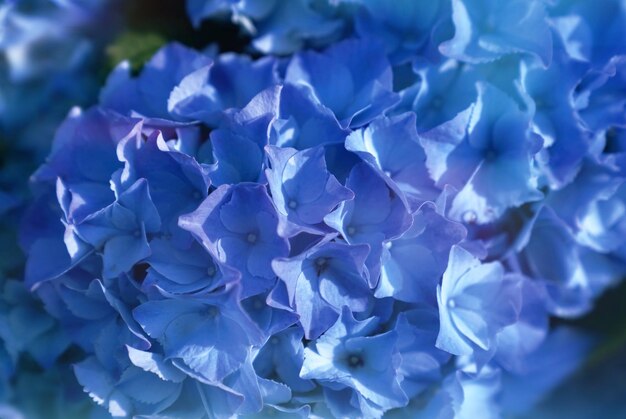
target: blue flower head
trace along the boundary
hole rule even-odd
[[[239,303],[239,285],[231,284],[220,291],[195,299],[185,298],[148,301],[133,310],[133,316],[149,336],[161,343],[166,359],[176,359],[202,378],[211,382],[220,381],[239,368],[246,360],[250,346],[258,343],[261,337],[258,329],[245,313]]]
[[[166,44],[134,74],[128,61],[118,64],[101,92],[99,107],[84,111],[74,108],[57,132],[50,156],[31,178],[35,197],[23,220],[19,241],[28,257],[23,282],[0,279],[0,417],[5,396],[29,389],[22,369],[33,360],[47,368],[71,358],[79,389],[114,417],[202,418],[261,417],[497,417],[533,403],[573,369],[587,349],[573,335],[550,330],[550,317],[577,317],[591,310],[595,298],[626,275],[626,122],[624,115],[625,47],[616,40],[625,38],[623,0],[607,0],[604,8],[584,0],[395,0],[186,0],[188,14],[196,28],[207,19],[227,18],[242,29],[241,48],[255,55],[216,52],[231,41],[198,51],[177,43]],[[94,19],[116,2],[101,0],[8,1],[0,4],[0,129],[8,141],[0,176],[0,210],[3,228],[21,211],[21,200],[12,184],[30,170],[19,161],[17,131],[44,132],[70,105],[91,101],[95,85],[85,81],[84,60],[101,49],[99,41],[82,42]],[[561,350],[566,362],[535,379],[533,365],[547,366]],[[20,274],[19,263],[2,264],[0,276]],[[520,391],[525,382],[537,388]]]
[[[417,128],[420,133],[434,128],[446,122],[450,121],[476,101],[478,93],[475,85],[476,75],[463,64],[455,60],[447,60],[436,66],[428,66],[413,69],[420,77],[416,84],[417,90],[408,109],[416,113],[417,120]]]
[[[366,263],[369,270],[370,286],[375,286],[379,280],[383,242],[399,237],[410,227],[412,220],[410,214],[401,199],[376,172],[373,168],[365,163],[360,163],[353,168],[347,181],[346,186],[355,193],[355,199],[341,203],[338,208],[325,218],[325,222],[339,232],[349,244],[367,244],[371,249]]]
[[[520,296],[518,291],[516,278],[505,275],[502,265],[497,262],[482,264],[470,253],[461,247],[455,246],[451,249],[449,265],[437,290],[437,297],[439,305],[440,329],[436,344],[438,348],[456,355],[472,355],[479,359],[486,353],[493,353],[496,348],[496,335],[505,327],[517,321],[520,308]]]
[[[436,304],[436,287],[448,264],[448,256],[452,246],[459,243],[467,234],[465,229],[461,224],[449,220],[439,214],[433,203],[425,203],[414,213],[412,226],[399,238],[386,242],[383,250],[381,276],[375,291],[377,298],[392,297],[398,300],[407,302]]]
[[[290,147],[300,150],[321,145],[343,143],[349,131],[341,127],[331,110],[320,103],[308,86],[297,86],[290,84],[282,85],[278,107],[278,114],[271,124],[270,139],[271,144],[282,147]]]
[[[178,217],[182,214],[194,210],[197,206],[207,195],[210,183],[207,171],[192,157],[175,149],[174,144],[166,142],[161,132],[153,131],[147,138],[141,126],[136,126],[135,135],[130,135],[121,141],[117,151],[119,160],[124,163],[124,169],[113,175],[114,186],[118,194],[125,190],[140,179],[145,179],[149,185],[151,198],[157,210],[162,221],[161,233],[171,236],[179,243],[186,243],[190,241],[178,227]]]
[[[398,97],[392,90],[392,71],[380,44],[353,39],[340,42],[320,53],[312,51],[301,52],[293,57],[286,71],[285,82],[291,84],[303,84],[310,87],[318,100],[325,106],[333,111],[338,121],[345,127],[357,127],[366,124],[398,101]],[[329,72],[334,76],[330,79],[326,76]]]
[[[161,225],[161,220],[157,210],[151,199],[148,188],[148,182],[144,179],[140,179],[119,196],[118,200],[102,210],[86,218],[82,223],[72,226],[77,236],[92,246],[97,251],[102,253],[103,263],[103,277],[108,278],[115,277],[123,272],[127,272],[138,262],[151,254],[147,239],[147,234],[159,232]]]
[[[428,307],[410,310],[402,312],[398,315],[394,329],[398,336],[398,348],[402,361],[398,370],[403,378],[400,383],[403,390],[409,398],[413,398],[433,385],[437,385],[442,380],[442,367],[452,356],[448,353],[435,347],[438,331],[438,314],[436,309]]]
[[[255,95],[278,82],[275,59],[268,57],[253,61],[249,56],[232,54],[220,54],[212,65],[202,67],[186,76],[170,93],[168,101],[168,109],[171,114],[184,120],[194,121],[198,120],[210,125],[219,124],[223,110],[243,108]]]
[[[300,151],[294,149],[269,146],[265,149],[271,166],[266,172],[270,190],[280,218],[279,234],[289,237],[301,232],[318,234],[330,231],[323,223],[323,219],[341,202],[353,198],[354,194],[348,189],[339,183],[334,176],[327,172],[323,146]]]
[[[495,221],[507,208],[542,199],[542,195],[536,188],[537,181],[532,158],[541,149],[542,141],[529,131],[530,117],[518,108],[513,101],[502,92],[488,84],[479,84],[479,97],[476,103],[451,121],[423,134],[420,139],[427,156],[426,166],[437,185],[443,188],[447,183],[459,190],[450,207],[449,214],[453,219],[471,223],[475,222],[480,224]]]
[[[299,377],[299,372],[302,366],[304,359],[304,347],[302,343],[303,333],[301,329],[297,327],[291,327],[270,337],[266,344],[260,349],[254,361],[254,366],[257,374],[261,377],[283,383],[289,387],[292,392],[303,394],[310,392],[316,387],[312,380],[303,379]]]
[[[404,406],[408,403],[408,399],[399,384],[398,364],[400,359],[397,355],[397,334],[393,331],[374,335],[377,325],[375,317],[360,321],[355,320],[348,308],[344,307],[338,320],[328,331],[304,350],[304,362],[300,374],[302,378],[316,380],[331,392],[340,391],[356,394],[356,399],[352,398],[342,400],[352,404],[352,408],[378,416],[390,409]],[[327,398],[330,409],[345,409],[347,406],[336,406]]]
[[[435,187],[428,173],[425,163],[426,157],[419,141],[416,129],[416,119],[414,114],[408,113],[394,117],[375,119],[364,129],[354,132],[347,137],[345,145],[347,149],[355,153],[371,166],[387,184],[403,201],[407,208],[414,212],[425,200],[435,200],[439,193]]]
[[[544,66],[550,65],[552,57],[552,39],[544,3],[539,0],[514,0],[504,3],[497,0],[453,0],[452,5],[455,30],[454,38],[440,45],[440,51],[446,56],[471,63],[478,63],[496,60],[508,54],[514,54],[518,53],[531,54],[540,59]]]
[[[238,271],[227,266],[219,264],[211,258],[200,244],[194,241],[189,248],[183,249],[166,239],[152,239],[150,243],[151,255],[145,260],[148,267],[145,278],[142,283],[142,288],[148,291],[150,287],[155,287],[164,292],[171,294],[181,294],[210,292],[240,279],[240,275]]]
[[[209,175],[213,185],[217,186],[242,182],[256,182],[261,178],[264,161],[263,147],[269,142],[268,133],[269,127],[276,114],[275,104],[277,88],[272,87],[265,90],[254,97],[243,109],[230,112],[224,115],[219,127],[211,132],[210,139],[203,147],[210,147],[214,163],[210,165]]]
[[[436,48],[438,43],[447,31],[446,24],[450,14],[450,6],[445,1],[433,0],[419,1],[409,0],[397,2],[389,2],[382,0],[341,0],[348,3],[352,2],[361,4],[364,8],[355,16],[355,25],[357,33],[363,38],[373,37],[383,41],[391,62],[397,64],[412,59],[417,55],[433,59],[437,58],[438,52]]]
[[[560,48],[556,48],[560,43],[555,43],[555,55],[552,65],[547,69],[539,65],[522,63],[521,80],[523,92],[530,97],[529,105],[532,116],[532,128],[544,139],[544,149],[541,153],[542,171],[546,178],[548,184],[554,188],[558,188],[571,181],[579,169],[583,158],[587,154],[591,142],[590,135],[576,111],[573,95],[584,74],[587,70],[587,66],[579,61],[573,59]]]
[[[263,185],[248,183],[243,183],[233,186],[221,186],[207,197],[194,212],[180,217],[180,226],[194,235],[218,262],[239,270],[242,276],[242,296],[245,297],[257,294],[272,287],[276,278],[271,268],[271,262],[274,258],[287,256],[289,249],[288,242],[277,235],[278,217],[276,211]]]
[[[372,293],[368,285],[364,264],[367,254],[367,247],[362,245],[352,246],[342,243],[331,242],[320,244],[293,258],[276,260],[271,264],[279,278],[285,283],[290,306],[297,313],[307,339],[315,338],[326,331],[336,320],[343,306],[348,306],[353,312],[364,312],[370,309],[372,302]]]
[[[132,78],[130,65],[127,61],[119,64],[109,77],[105,86],[100,94],[100,104],[105,107],[127,115],[137,114],[144,117],[171,120],[178,120],[182,118],[176,114],[181,112],[180,107],[180,99],[172,104],[177,105],[170,109],[168,102],[172,93],[177,86],[184,86],[202,76],[197,72],[203,70],[208,72],[213,62],[209,57],[177,43],[171,43],[160,49],[144,67],[138,78]]]

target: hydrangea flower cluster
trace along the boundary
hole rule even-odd
[[[496,417],[527,411],[578,365],[590,348],[589,340],[567,327],[549,328],[550,317],[570,319],[590,312],[596,298],[626,275],[626,119],[624,90],[626,11],[622,1],[608,0],[602,9],[584,0],[436,0],[234,1],[188,0],[188,12],[195,25],[215,16],[229,16],[253,36],[250,47],[265,55],[255,59],[245,54],[200,52],[174,42],[164,46],[136,73],[124,61],[110,74],[95,108],[73,110],[57,131],[49,157],[31,178],[35,199],[22,224],[20,242],[28,256],[24,284],[41,300],[50,318],[35,325],[39,332],[19,339],[0,329],[10,348],[60,329],[58,354],[70,345],[81,350],[72,372],[91,399],[115,417],[195,418],[210,417]],[[16,322],[28,317],[21,306],[7,313]]]

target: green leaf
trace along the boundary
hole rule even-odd
[[[162,35],[154,32],[140,32],[130,31],[124,33],[113,42],[107,49],[107,63],[110,71],[119,63],[125,60],[129,61],[133,73],[138,73],[144,65],[160,47],[164,45],[167,41]]]

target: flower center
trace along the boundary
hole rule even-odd
[[[328,259],[324,257],[319,257],[314,261],[315,267],[315,269],[318,276],[327,268],[328,264]]]
[[[249,243],[254,243],[256,242],[258,238],[256,234],[254,233],[249,233],[246,238]]]
[[[352,368],[356,368],[364,366],[364,361],[362,357],[360,355],[356,354],[353,354],[349,355],[347,360],[348,362],[348,366]]]
[[[217,307],[213,306],[212,306],[208,308],[207,313],[209,316],[210,317],[217,317],[219,314],[219,310]]]
[[[477,221],[477,216],[475,212],[471,210],[466,210],[461,216],[463,222],[471,224]]]

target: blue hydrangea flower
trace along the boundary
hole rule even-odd
[[[412,219],[407,209],[399,196],[395,194],[370,166],[364,163],[360,163],[353,168],[347,181],[346,186],[355,193],[355,199],[341,203],[338,208],[325,218],[326,223],[342,234],[343,238],[350,244],[369,244],[370,252],[366,263],[369,270],[370,287],[376,285],[380,275],[383,242],[399,237],[410,227]]]
[[[270,56],[253,60],[250,56],[227,53],[217,56],[209,74],[208,82],[217,90],[220,108],[224,109],[237,108],[243,108],[256,94],[273,85],[277,84],[279,80],[277,66],[277,60]]]
[[[297,327],[292,327],[278,333],[270,337],[268,341],[259,351],[254,360],[254,366],[257,374],[261,377],[283,383],[289,387],[292,392],[304,394],[313,390],[316,386],[312,380],[303,379],[299,377],[299,372],[302,366],[304,359],[304,347],[302,343],[303,331]]]
[[[447,2],[437,1],[404,1],[391,3],[379,0],[341,0],[348,3],[353,2],[362,5],[363,9],[355,16],[355,25],[357,33],[363,38],[374,37],[384,41],[389,59],[395,64],[412,59],[417,55],[435,58],[437,53],[437,44],[443,40],[447,34],[446,20],[450,17],[450,7]]]
[[[141,285],[146,291],[153,287],[170,294],[181,294],[211,292],[230,283],[238,281],[241,275],[235,269],[217,263],[209,256],[201,245],[194,241],[188,248],[183,249],[174,245],[171,240],[159,239],[152,239],[150,243],[151,255],[146,259],[147,269],[146,275]]]
[[[478,358],[484,356],[483,353],[494,352],[496,344],[496,336],[503,328],[516,322],[518,318],[520,307],[520,295],[518,291],[516,278],[505,275],[503,267],[497,262],[482,264],[470,253],[461,247],[455,246],[451,249],[449,265],[437,290],[441,330],[437,338],[437,347],[456,355],[473,355]]]
[[[115,277],[124,272],[128,272],[135,264],[151,254],[147,239],[147,234],[160,231],[161,225],[161,219],[149,193],[147,181],[141,178],[120,195],[116,202],[96,213],[87,217],[82,223],[72,226],[76,235],[102,253],[103,263],[103,274],[105,278]]]
[[[210,183],[207,169],[202,167],[193,157],[175,149],[174,144],[166,142],[159,131],[155,131],[147,137],[142,131],[142,127],[138,126],[134,135],[130,135],[121,141],[117,150],[118,158],[124,165],[124,169],[113,174],[112,177],[116,191],[119,194],[141,179],[145,179],[149,186],[151,199],[159,214],[162,224],[160,230],[163,234],[171,236],[179,243],[185,243],[191,241],[182,236],[182,232],[178,227],[178,217],[195,209],[199,203],[207,196]]]
[[[625,179],[621,176],[617,176],[615,169],[587,159],[582,165],[577,177],[567,186],[553,193],[545,201],[568,226],[571,232],[579,243],[602,253],[609,253],[620,247],[624,242],[621,232],[621,227],[623,216],[623,192]]]
[[[382,47],[376,43],[359,40],[349,40],[333,45],[321,53],[311,51],[301,52],[293,57],[286,71],[285,83],[309,86],[319,101],[333,111],[338,121],[345,127],[357,127],[365,124],[396,103],[398,99],[396,94],[392,92],[392,72]],[[329,80],[325,75],[330,72],[335,76]]]
[[[96,403],[106,407],[110,415],[122,417],[134,414],[154,415],[170,404],[176,399],[180,390],[178,383],[162,380],[156,375],[132,366],[128,367],[118,378],[106,365],[102,365],[96,357],[90,357],[74,365],[74,372],[78,380]],[[150,391],[144,390],[150,387]]]
[[[115,195],[109,184],[112,173],[122,167],[116,156],[116,148],[120,140],[133,130],[137,122],[104,110],[94,109],[84,113],[74,112],[59,129],[49,159],[33,176],[33,181],[59,193],[42,193],[35,206],[37,210],[29,211],[25,219],[25,224],[30,226],[22,231],[24,247],[28,249],[29,256],[26,267],[25,280],[30,288],[39,283],[60,276],[89,254],[93,248],[77,236],[71,227],[64,233],[65,227],[58,221],[61,217],[68,226],[80,224],[87,217],[103,210],[115,201]]]
[[[202,70],[209,71],[212,61],[209,57],[194,50],[177,43],[171,43],[160,49],[143,68],[138,78],[132,78],[130,65],[127,61],[119,64],[109,77],[100,95],[100,103],[103,107],[112,109],[127,115],[138,114],[145,117],[172,120],[180,119],[176,114],[176,108],[170,110],[168,102],[173,90],[184,82],[189,82],[189,77],[198,76],[197,72]]]
[[[554,3],[549,10],[552,20],[557,21],[569,18],[576,21],[576,29],[570,32],[570,41],[579,45],[579,49],[582,49],[584,53],[581,58],[587,60],[596,68],[603,66],[614,57],[626,53],[626,47],[618,40],[623,38],[625,29],[626,16],[624,12],[624,6],[620,1],[610,0],[604,3],[602,7],[597,7],[593,4],[582,0],[570,0]]]
[[[185,120],[199,120],[211,125],[218,124],[223,110],[243,108],[255,95],[278,82],[277,69],[277,63],[275,59],[268,57],[253,61],[247,55],[223,54],[218,56],[213,64],[202,67],[186,76],[171,92],[167,103],[170,113]]]
[[[453,0],[452,5],[455,30],[454,38],[440,45],[440,51],[446,56],[471,63],[478,63],[496,60],[507,54],[521,53],[534,55],[541,60],[544,66],[549,66],[552,58],[552,39],[544,3],[539,0],[513,0],[505,4],[496,0]]]
[[[624,127],[626,123],[623,110],[626,106],[626,96],[622,94],[626,81],[626,58],[622,56],[615,56],[603,68],[595,72],[589,72],[579,85],[576,99],[580,115],[588,127],[595,132],[613,127]]]
[[[548,313],[545,302],[545,289],[542,283],[523,278],[520,282],[519,292],[521,297],[520,313],[517,322],[506,327],[497,334],[497,350],[494,359],[504,370],[518,374],[523,373],[527,368],[525,361],[529,355],[534,353],[545,341],[548,336]]]
[[[124,118],[105,110],[95,108],[84,112],[74,111],[59,128],[55,137],[51,153],[47,160],[34,175],[34,181],[45,183],[54,184],[60,179],[64,194],[68,195],[67,219],[71,222],[79,222],[87,216],[103,208],[116,199],[109,183],[112,173],[122,167],[116,155],[116,148],[120,141],[135,128],[137,121]]]
[[[239,270],[242,275],[242,297],[258,294],[272,287],[275,281],[275,275],[272,271],[271,262],[274,258],[287,256],[289,249],[288,242],[277,235],[278,216],[263,185],[248,183],[244,183],[233,186],[221,186],[207,197],[194,212],[180,217],[180,226],[194,235],[218,262]]]
[[[242,109],[225,115],[219,127],[211,132],[210,141],[205,143],[206,147],[210,147],[214,163],[209,166],[209,175],[213,185],[234,184],[241,182],[257,182],[261,178],[264,159],[263,149],[268,143],[268,133],[269,127],[275,115],[273,104],[275,97],[275,88],[269,88],[258,94]]]
[[[250,346],[259,342],[261,333],[239,305],[239,286],[230,284],[221,291],[195,299],[171,299],[148,301],[133,310],[133,316],[150,337],[157,340],[162,345],[166,359],[179,360],[196,374],[211,382],[218,382],[242,366],[248,356]]]
[[[220,383],[205,383],[191,377],[179,366],[159,353],[143,351],[127,346],[128,358],[133,365],[128,369],[134,370],[133,366],[153,375],[153,377],[143,376],[145,380],[133,388],[137,389],[142,384],[148,385],[148,381],[156,377],[165,382],[173,390],[170,394],[175,397],[169,397],[167,403],[161,403],[158,415],[169,417],[200,417],[207,415],[218,418],[227,418],[232,416],[233,412],[241,411],[244,404],[244,395],[230,387]],[[131,396],[135,396],[143,390],[129,393],[130,389],[120,383],[115,389]]]
[[[522,62],[522,84],[524,92],[531,98],[530,108],[533,115],[532,120],[533,129],[544,139],[544,149],[541,153],[542,170],[548,184],[555,188],[559,188],[571,181],[579,169],[583,158],[588,151],[591,142],[589,133],[575,110],[573,95],[574,90],[582,78],[587,66],[580,62],[572,59],[561,50],[555,48],[555,57],[552,65],[547,70],[537,65],[526,65]]]
[[[403,378],[400,383],[403,390],[410,399],[422,393],[430,387],[439,383],[442,379],[442,366],[451,358],[450,354],[435,347],[438,331],[438,314],[435,308],[420,308],[402,312],[398,315],[394,329],[398,336],[398,348],[402,361],[399,367],[399,372]]]
[[[306,379],[314,379],[331,391],[343,391],[342,400],[368,415],[381,416],[385,411],[406,405],[408,400],[399,383],[397,348],[396,347],[397,335],[394,331],[373,335],[378,324],[375,318],[359,321],[355,320],[348,308],[344,307],[340,317],[328,331],[304,350],[304,362],[299,376]],[[345,409],[346,406],[334,406],[327,396],[330,409]],[[356,394],[356,399],[345,398],[349,393]],[[342,415],[333,412],[337,417]]]
[[[427,156],[426,164],[432,177],[442,189],[447,183],[459,190],[450,207],[449,214],[453,219],[467,222],[486,223],[496,220],[507,208],[517,206],[527,202],[540,200],[543,196],[537,189],[536,175],[533,169],[533,157],[541,149],[542,141],[529,131],[530,119],[526,113],[520,111],[513,101],[498,89],[485,84],[479,84],[479,97],[476,103],[451,121],[423,134],[420,139]]]
[[[276,260],[272,263],[273,269],[286,286],[290,306],[299,316],[299,322],[303,328],[306,339],[315,338],[326,331],[336,320],[343,306],[347,306],[354,312],[364,312],[371,307],[372,293],[369,288],[364,265],[368,252],[366,246],[360,245],[352,246],[338,242],[329,242],[320,244],[293,258]]]
[[[604,253],[598,253],[585,246],[580,246],[568,225],[550,207],[543,207],[533,221],[527,239],[522,244],[519,256],[523,273],[545,282],[547,294],[546,303],[551,313],[566,317],[579,316],[591,310],[593,298],[622,277],[625,271],[620,263]]]
[[[436,304],[436,287],[448,264],[448,255],[452,246],[459,243],[466,235],[466,229],[460,224],[449,220],[439,214],[433,203],[425,203],[413,215],[413,222],[411,228],[400,237],[385,243],[382,256],[382,266],[380,280],[376,288],[375,294],[378,298],[387,297],[392,297],[398,300],[417,303],[422,302]]]
[[[343,143],[349,131],[341,127],[331,110],[321,104],[308,86],[296,86],[289,83],[281,87],[277,114],[271,125],[270,136],[270,143],[282,147],[290,147],[301,150],[321,145]]]
[[[432,182],[425,165],[426,156],[419,142],[416,127],[416,117],[411,112],[394,117],[377,119],[373,121],[364,129],[354,132],[347,137],[345,145],[347,149],[355,153],[370,165],[387,184],[403,201],[407,208],[414,212],[424,201],[435,200],[439,193]]]
[[[293,149],[268,146],[266,152],[271,168],[265,171],[272,197],[280,218],[279,234],[289,237],[301,232],[318,234],[330,231],[323,223],[324,217],[330,213],[340,202],[354,198],[354,193],[339,183],[334,176],[327,172],[323,146],[300,151]]]

